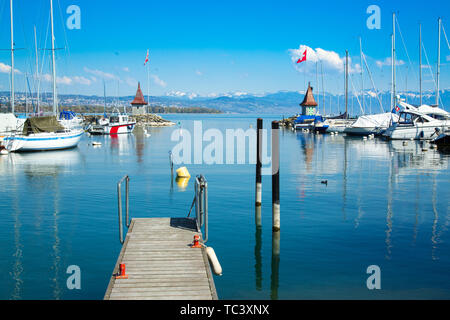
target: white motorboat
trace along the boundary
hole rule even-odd
[[[109,117],[104,119],[100,120],[98,124],[92,126],[89,132],[94,135],[108,135],[123,134],[127,134],[132,132],[136,124],[136,122],[129,119],[129,115],[117,112]]]
[[[64,127],[68,129],[83,129],[83,127],[84,119],[79,115],[78,115],[71,111],[61,111],[59,117],[58,122]]]
[[[373,134],[378,134],[385,130],[390,126],[391,122],[394,122],[398,120],[398,115],[389,112],[385,113],[370,115],[365,115],[361,116],[351,125],[344,129],[344,133],[348,135],[354,135],[365,136]]]
[[[351,126],[355,121],[354,119],[327,119],[326,122],[329,125],[327,131],[325,131],[329,133],[334,132],[343,133],[345,129]]]
[[[390,127],[386,131],[383,136],[389,139],[403,139],[430,140],[437,137],[439,134],[447,132],[450,128],[450,113],[440,108],[423,105],[419,107],[415,107],[406,103],[402,100],[397,103],[405,109],[400,112],[398,121],[392,123]]]

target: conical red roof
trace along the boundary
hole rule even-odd
[[[313,89],[310,85],[310,82],[308,85],[308,88],[303,101],[300,105],[303,106],[318,106],[318,105],[315,100],[313,94]]]
[[[140,83],[138,83],[138,87],[136,95],[134,99],[131,103],[131,105],[146,105],[148,104],[145,100],[144,96],[140,87]]]

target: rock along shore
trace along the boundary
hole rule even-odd
[[[141,126],[159,127],[166,126],[171,126],[175,125],[175,123],[171,121],[163,119],[162,117],[155,114],[147,114],[143,115],[134,115],[130,116],[130,119],[136,122],[136,125]],[[96,119],[101,119],[104,117],[102,116],[98,116],[86,115],[88,116],[84,116],[84,121],[88,124],[96,122]]]

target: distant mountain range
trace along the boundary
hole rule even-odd
[[[288,91],[283,91],[258,95],[241,92],[211,96],[200,96],[193,93],[178,92],[170,92],[163,96],[150,96],[150,105],[155,106],[178,107],[196,107],[217,109],[225,113],[259,113],[283,114],[287,116],[301,112],[300,104],[304,96],[304,92]],[[343,113],[345,109],[345,95],[334,95],[326,92],[323,100],[323,95],[316,92],[314,97],[319,104],[319,113],[329,115]],[[103,106],[105,102],[104,97],[98,96],[70,95],[59,95],[59,103],[64,106],[72,106],[76,105],[87,106]],[[364,94],[364,107],[365,113],[376,113],[381,112],[380,105],[374,92],[367,90]],[[115,106],[129,106],[135,96],[126,96],[124,97],[106,97],[106,104],[108,108]],[[360,103],[362,104],[361,98],[349,95],[349,101],[348,110],[350,115],[357,115],[362,113]],[[413,104],[419,104],[419,93],[412,91],[406,94],[399,92],[401,98],[407,98],[407,102]],[[379,97],[384,110],[390,112],[390,92],[380,92]],[[435,104],[435,94],[431,92],[423,92],[423,104]],[[443,106],[450,106],[450,90],[441,90],[441,98]],[[0,92],[0,104],[5,105],[9,103],[9,92]],[[50,93],[42,94],[42,104],[50,106],[52,99]],[[18,104],[25,104],[25,94],[17,93],[16,100]]]
[[[304,92],[288,91],[279,91],[279,92],[260,95],[249,94],[243,93],[220,95],[216,97],[202,97],[187,93],[183,94],[173,95],[169,94],[164,96],[150,97],[151,104],[206,107],[216,109],[226,113],[272,113],[289,115],[302,112],[299,105],[303,100],[304,96]],[[319,105],[319,111],[323,114],[337,114],[345,112],[345,95],[336,95],[325,92],[325,99],[323,99],[323,94],[315,94],[315,98]],[[364,91],[364,107],[365,113],[374,113],[381,112],[380,104],[374,92],[370,91]],[[350,114],[354,115],[361,114],[361,109],[363,103],[360,96],[357,99],[349,94],[348,110]],[[391,96],[390,92],[380,92],[379,98],[384,110],[390,111],[390,104]],[[400,92],[401,98],[406,98],[408,103],[415,104],[419,104],[419,93],[411,91],[406,94]],[[423,92],[423,104],[435,104],[435,94],[432,92]],[[450,90],[443,90],[441,93],[441,98],[443,106],[450,106]]]

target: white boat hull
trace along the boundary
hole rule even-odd
[[[373,127],[346,127],[343,132],[349,135],[353,135],[364,136],[376,133],[377,132],[377,128]]]
[[[125,124],[115,125],[108,124],[110,125],[99,125],[93,126],[90,132],[92,134],[101,134],[108,135],[123,134],[127,134],[131,133],[134,129],[135,125],[135,123],[129,123]]]
[[[440,132],[445,132],[448,128],[450,126],[450,122],[445,125],[439,124],[434,124],[430,123],[429,125],[418,124],[409,126],[394,125],[387,129],[383,136],[389,139],[398,140],[407,140],[411,139],[420,140],[430,140],[437,137],[436,128],[440,128]]]
[[[15,152],[21,152],[44,151],[68,149],[76,147],[84,134],[84,130],[71,130],[71,131],[59,133],[41,133],[31,134],[26,136],[22,135],[12,136],[4,138],[5,147],[10,151]]]

